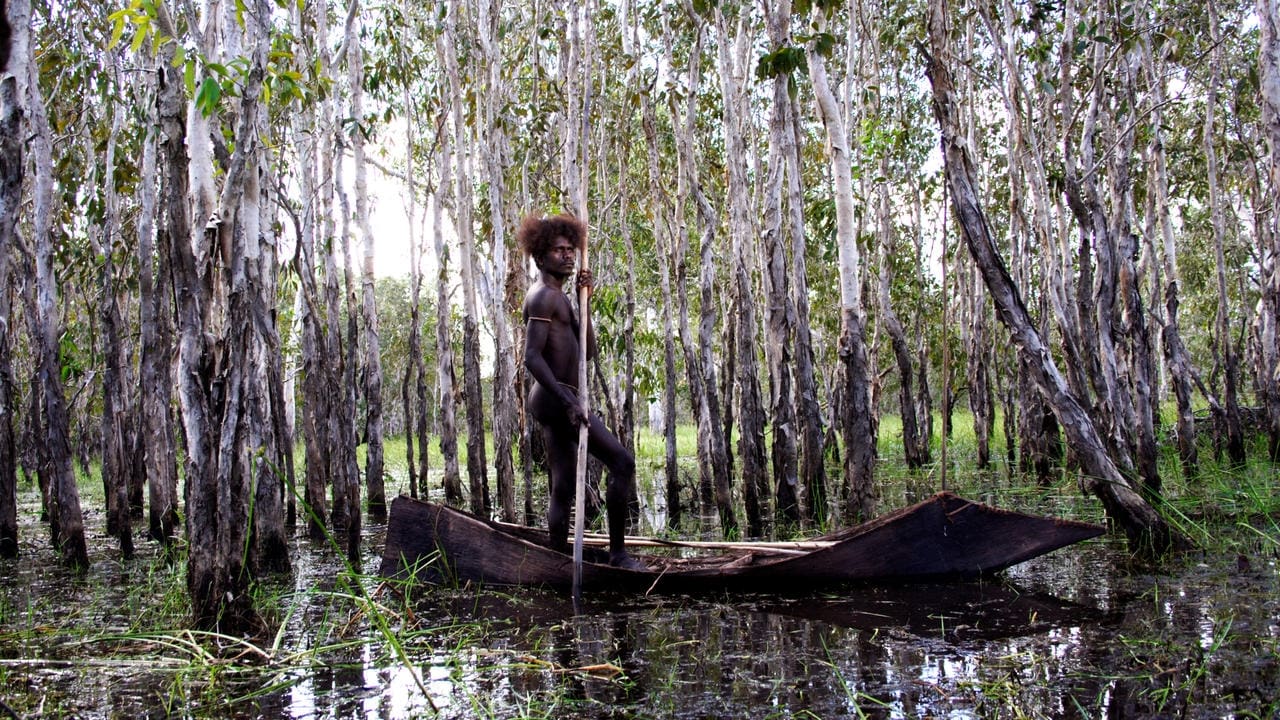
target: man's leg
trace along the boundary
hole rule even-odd
[[[628,511],[627,506],[631,488],[634,483],[635,467],[634,458],[598,417],[592,416],[589,431],[589,452],[605,464],[609,472],[605,496],[605,501],[610,541],[611,564],[627,566],[634,562],[626,554],[624,544]]]
[[[552,548],[562,552],[569,552],[568,540],[570,509],[573,505],[576,482],[577,442],[577,431],[564,424],[544,425],[544,434],[549,480],[548,526]]]

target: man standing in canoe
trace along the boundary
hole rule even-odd
[[[534,259],[541,276],[527,294],[522,311],[526,329],[525,364],[534,381],[527,408],[543,427],[550,480],[548,523],[552,546],[561,551],[568,551],[569,517],[575,494],[579,427],[588,425],[588,451],[607,466],[609,474],[605,498],[609,535],[611,565],[637,570],[644,567],[624,550],[628,498],[634,480],[635,460],[598,417],[589,415],[579,400],[579,321],[565,292],[565,284],[574,273],[577,255],[586,242],[586,226],[574,216],[564,214],[551,217],[526,216],[517,232],[517,241],[526,255]],[[593,277],[585,268],[577,274],[577,288],[591,290]],[[587,357],[593,357],[596,351],[594,329],[587,326]]]

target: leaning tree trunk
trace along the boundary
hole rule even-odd
[[[17,451],[13,421],[17,408],[11,358],[13,294],[15,283],[11,281],[10,251],[15,246],[18,212],[21,202],[23,168],[22,146],[20,142],[21,114],[16,81],[12,76],[0,80],[0,558],[15,558],[19,551],[17,516]]]
[[[1280,5],[1274,0],[1257,0],[1257,16],[1262,31],[1258,59],[1260,68],[1262,117],[1270,156],[1268,165],[1270,218],[1269,223],[1269,244],[1259,249],[1263,260],[1261,333],[1260,382],[1269,428],[1269,453],[1273,462],[1280,462]]]
[[[976,173],[968,147],[961,141],[957,107],[962,101],[951,82],[950,65],[955,62],[950,53],[945,0],[930,0],[929,49],[921,48],[925,55],[927,74],[933,87],[933,107],[941,132],[947,185],[965,241],[985,281],[1001,319],[1008,328],[1032,376],[1057,415],[1082,466],[1081,481],[1083,488],[1099,497],[1108,513],[1126,532],[1133,549],[1162,551],[1175,545],[1175,534],[1160,516],[1132,487],[1111,459],[1090,417],[1068,388],[1035,326],[998,252],[984,212],[978,199]]]
[[[16,78],[27,121],[24,131],[31,153],[34,170],[32,223],[35,263],[35,314],[32,320],[38,389],[32,390],[40,396],[44,434],[40,441],[43,446],[53,544],[67,565],[82,570],[89,566],[83,519],[73,465],[67,404],[61,381],[57,305],[58,284],[54,269],[54,252],[52,232],[54,192],[52,135],[39,82],[39,74],[31,56],[32,48],[30,33],[31,5],[27,0],[13,0],[9,8],[14,50],[9,67]]]
[[[848,133],[827,79],[825,58],[811,41],[806,46],[810,75],[819,112],[826,130],[827,150],[835,185],[840,285],[840,323],[839,354],[843,376],[844,392],[839,419],[844,448],[845,485],[848,499],[844,511],[846,522],[853,523],[871,518],[875,511],[874,465],[876,448],[873,430],[863,308],[860,286],[861,261],[854,229],[854,211]]]

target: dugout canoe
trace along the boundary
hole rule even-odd
[[[1102,526],[1003,510],[942,492],[923,501],[850,528],[799,543],[693,543],[631,538],[629,550],[648,567],[643,571],[609,567],[604,549],[584,546],[583,589],[658,592],[694,592],[725,589],[767,592],[858,582],[908,582],[981,577],[1105,532]],[[489,585],[569,587],[573,582],[572,556],[549,548],[546,531],[490,521],[441,505],[400,495],[391,504],[381,568],[382,576],[439,582],[477,582]]]

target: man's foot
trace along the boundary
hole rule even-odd
[[[646,565],[631,555],[624,551],[618,552],[610,552],[609,565],[617,568],[636,571],[644,571],[648,569]]]

